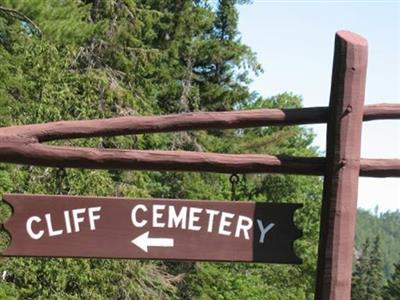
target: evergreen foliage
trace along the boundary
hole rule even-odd
[[[372,212],[362,209],[358,209],[357,214],[356,229],[355,246],[357,250],[361,249],[363,242],[368,238],[371,240],[378,235],[380,238],[381,250],[385,279],[394,272],[394,264],[400,260],[400,211],[396,211],[380,213],[378,211]]]
[[[356,300],[366,299],[377,300],[381,300],[382,298],[384,281],[383,278],[383,270],[381,257],[380,242],[379,236],[376,236],[371,246],[370,242],[368,238],[363,245],[360,257],[357,259],[353,273],[352,284],[351,299]]]
[[[361,255],[357,260],[353,271],[352,282],[351,299],[355,300],[358,299],[363,299],[367,294],[367,288],[369,267],[369,262],[368,253],[370,245],[369,239],[367,239],[363,245]]]
[[[390,277],[387,282],[387,284],[385,287],[383,300],[393,300],[400,299],[400,262],[396,264],[394,266],[395,271],[394,272]]]
[[[301,98],[287,93],[266,99],[251,93],[248,88],[250,74],[262,71],[252,51],[241,42],[237,29],[238,15],[235,5],[246,1],[220,0],[215,5],[205,1],[63,0],[1,0],[0,6],[13,9],[28,17],[40,30],[40,35],[30,24],[9,14],[0,14],[0,126],[66,120],[89,119],[131,115],[152,115],[183,112],[283,107],[301,107]],[[271,175],[242,175],[237,194],[239,200],[303,203],[304,207],[296,213],[295,222],[303,230],[303,236],[294,246],[305,263],[299,266],[254,264],[157,262],[93,259],[52,259],[2,258],[0,262],[0,298],[11,299],[294,299],[312,299],[314,290],[321,192],[321,180],[317,177]],[[0,164],[0,193],[8,192],[83,195],[209,199],[221,200],[230,198],[229,176],[218,174],[162,172],[141,172],[44,168]],[[315,156],[318,151],[311,146],[313,134],[303,127],[293,126],[221,131],[217,130],[57,141],[56,144],[102,148],[146,149],[206,151],[229,153],[261,153]],[[9,208],[1,205],[2,222],[10,216]],[[3,235],[0,242],[4,247],[8,238]]]

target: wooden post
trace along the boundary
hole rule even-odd
[[[331,91],[327,132],[326,168],[321,216],[318,268],[315,299],[322,300],[345,300],[350,299],[351,289],[352,263],[353,247],[357,202],[358,178],[360,170],[360,149],[367,62],[367,41],[359,35],[345,31],[341,31],[336,33]]]

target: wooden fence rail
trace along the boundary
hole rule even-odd
[[[33,138],[41,142],[63,139],[121,135],[192,130],[221,129],[231,129],[278,125],[293,125],[327,123],[329,107],[312,107],[310,108],[282,109],[258,109],[243,111],[217,112],[203,112],[176,114],[160,116],[134,116],[106,119],[52,122],[44,124],[23,125],[0,128],[0,137],[20,135]],[[364,107],[364,121],[383,119],[400,119],[400,104],[376,104]]]
[[[201,152],[105,149],[53,146],[39,143],[41,142],[73,138],[81,138],[162,132],[185,130],[241,128],[276,125],[284,125],[326,123],[328,116],[328,107],[315,107],[313,108],[287,109],[260,109],[244,111],[222,112],[203,112],[175,115],[140,117],[124,117],[108,119],[52,122],[44,124],[24,125],[0,128],[0,161],[5,162],[43,166],[81,168],[106,169],[154,170],[159,171],[190,171],[232,173],[275,173],[309,175],[325,175],[325,157],[295,157],[284,155],[224,154]],[[360,176],[385,177],[400,176],[400,160],[394,159],[360,159]],[[364,107],[364,120],[391,119],[400,118],[400,104],[378,104]]]
[[[400,177],[400,159],[360,159],[360,176],[369,177]]]
[[[243,111],[221,112],[201,112],[159,116],[136,116],[94,120],[51,122],[53,123],[14,126],[0,128],[0,162],[56,167],[169,171],[184,171],[234,173],[277,173],[324,176],[324,191],[321,218],[320,241],[318,271],[315,299],[350,300],[353,241],[354,237],[358,176],[383,177],[400,176],[400,159],[360,159],[361,131],[362,121],[389,119],[400,119],[400,104],[380,104],[364,106],[365,81],[367,65],[367,40],[353,33],[343,31],[337,33],[336,38],[330,102],[329,107],[321,107],[286,109],[259,109]],[[244,128],[277,125],[295,125],[327,123],[327,157],[295,157],[284,155],[238,154],[227,154],[200,152],[141,150],[102,149],[48,145],[43,142],[65,139],[97,137],[192,130],[223,129]]]
[[[200,152],[182,151],[123,150],[117,149],[101,149],[77,147],[53,146],[46,145],[35,142],[22,142],[15,142],[0,143],[0,161],[5,162],[41,166],[79,168],[104,169],[122,169],[137,170],[211,172],[232,174],[233,173],[273,173],[324,176],[326,167],[326,161],[324,157],[295,157],[286,155],[242,154],[227,154]],[[400,159],[360,159],[360,176],[371,177],[400,177]]]
[[[377,104],[364,106],[363,117],[363,121],[381,120],[386,119],[400,119],[400,104],[390,103],[392,104],[383,103],[381,104]]]

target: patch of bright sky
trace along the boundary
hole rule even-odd
[[[254,79],[250,88],[265,97],[288,91],[301,96],[305,107],[316,106],[328,106],[329,98],[335,32],[339,30],[350,30],[363,36],[369,41],[369,57],[366,94],[366,104],[383,103],[400,103],[400,1],[288,1],[270,1],[266,0],[239,7],[239,28],[243,42],[251,47],[257,54],[258,60],[264,68],[264,73]],[[362,140],[362,158],[400,158],[400,120],[393,121],[378,121],[364,122]],[[400,209],[400,178],[359,178],[358,206],[373,210],[377,205],[380,211]],[[315,142],[321,150],[325,152],[325,125],[311,126],[317,135]]]

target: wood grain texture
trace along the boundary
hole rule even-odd
[[[327,146],[326,169],[324,181],[323,203],[322,203],[317,277],[315,299],[322,300],[349,300],[351,289],[352,263],[353,247],[357,201],[358,179],[360,168],[361,131],[363,118],[365,86],[368,52],[367,41],[359,35],[345,31],[340,31],[336,35],[329,111],[330,109],[327,131]]]
[[[131,134],[136,134],[178,131],[212,129],[227,129],[256,127],[274,125],[290,125],[324,123],[327,118],[327,108],[319,107],[314,107],[310,108],[290,109],[260,109],[240,111],[220,112],[205,112],[187,113],[158,116],[134,116],[106,119],[71,121],[64,121],[30,125],[16,126],[0,129],[9,135],[23,132],[25,136],[34,137],[41,142],[61,139],[124,135]]]
[[[380,120],[387,119],[400,119],[400,104],[399,104],[379,103],[381,104],[368,105],[364,107],[363,118],[364,121]]]
[[[134,150],[102,149],[75,147],[51,146],[34,142],[30,139],[19,138],[0,143],[0,158],[2,162],[41,166],[75,168],[144,170],[157,171],[187,171],[229,173],[274,173],[308,175],[324,175],[326,162],[324,157],[296,157],[284,155],[244,154],[226,154],[203,152],[180,151]],[[360,175],[370,177],[385,177],[400,176],[400,160],[392,159],[361,159]]]
[[[103,169],[123,169],[136,170],[214,172],[231,174],[236,173],[275,173],[324,176],[325,172],[326,161],[324,157],[296,157],[284,155],[244,154],[227,154],[203,152],[179,151],[137,150],[102,149],[75,147],[52,146],[38,143],[34,138],[2,136],[0,134],[0,162],[53,167]],[[373,177],[400,177],[400,159],[360,159],[360,176]]]
[[[360,164],[360,176],[369,177],[400,177],[400,159],[361,159]]]
[[[400,118],[400,104],[380,104],[364,106],[364,98],[367,57],[367,43],[365,39],[350,32],[340,31],[336,36],[330,103],[329,107],[321,107],[290,109],[262,109],[243,111],[219,112],[201,112],[159,116],[136,116],[107,119],[56,122],[0,128],[0,162],[6,162],[41,166],[104,169],[121,169],[167,171],[188,171],[234,173],[276,173],[324,176],[324,192],[321,219],[318,271],[315,299],[350,299],[352,256],[358,183],[358,176],[384,177],[400,176],[400,159],[360,159],[360,145],[362,121]],[[178,151],[151,151],[79,148],[45,145],[40,142],[64,139],[194,130],[221,129],[229,129],[280,125],[318,124],[316,123],[328,123],[327,138],[327,157],[295,157],[280,155],[226,154]]]
[[[105,119],[51,122],[44,124],[35,124],[0,128],[0,134],[10,136],[21,135],[34,138],[41,142],[63,139],[121,135],[179,131],[192,130],[221,129],[231,129],[278,125],[293,125],[326,123],[328,118],[328,107],[310,107],[312,108],[290,109],[260,109],[240,111],[220,112],[203,112],[176,114],[160,116],[134,116]],[[382,119],[400,119],[400,104],[377,104],[364,107],[364,121],[368,121]]]
[[[185,260],[206,261],[236,261],[282,263],[297,264],[301,262],[294,251],[293,242],[302,235],[293,222],[293,216],[297,208],[301,208],[302,204],[188,200],[160,199],[139,199],[44,195],[6,194],[3,199],[13,207],[13,214],[4,225],[11,237],[11,243],[1,254],[5,256],[80,257]],[[169,240],[169,247],[158,247],[150,244],[147,238],[142,235],[147,232],[149,238],[161,238]],[[133,224],[132,209],[142,206],[135,218],[143,225]],[[273,228],[260,240],[262,236],[261,229],[270,224]],[[32,216],[36,217],[32,227],[27,222]],[[209,209],[218,213],[210,218]],[[90,214],[89,210],[95,208],[97,212]],[[251,225],[243,231],[243,224]],[[184,216],[177,221],[176,215]],[[262,222],[262,227],[257,222]],[[247,222],[242,221],[245,217]]]
[[[181,151],[122,150],[51,146],[35,143],[28,143],[17,147],[7,144],[0,144],[1,159],[5,162],[43,166],[100,169],[119,169],[165,171],[190,171],[232,173],[281,173],[288,174],[321,175],[324,171],[324,158],[314,157],[295,157],[282,155],[278,156],[255,154],[225,154],[201,152]]]

